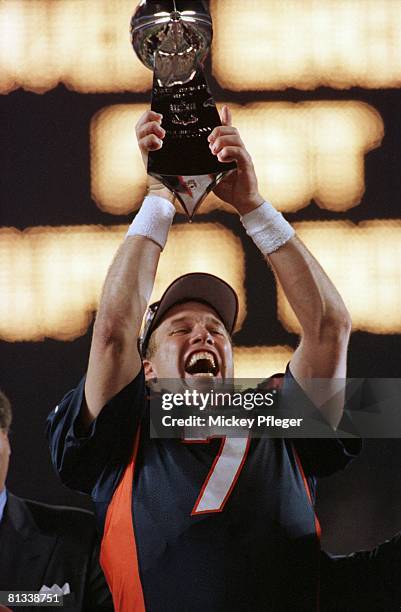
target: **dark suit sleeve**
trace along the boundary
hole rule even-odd
[[[358,569],[357,574],[360,578],[361,585],[365,584],[366,576],[376,577],[371,584],[379,595],[385,600],[389,600],[398,610],[401,606],[401,533],[399,533],[391,539],[379,545],[372,550],[368,551],[359,551],[349,556],[345,566],[348,572],[349,565]]]
[[[360,551],[347,555],[339,556],[323,553],[322,562],[322,582],[324,601],[323,610],[350,610],[354,612],[369,610],[382,610],[388,612],[400,610],[401,604],[401,534],[399,533],[391,539],[368,551]]]
[[[142,368],[137,377],[109,401],[84,435],[79,428],[79,416],[84,396],[85,377],[74,390],[69,392],[47,418],[46,431],[50,449],[52,462],[62,481],[68,486],[81,492],[93,495],[94,489],[101,479],[107,479],[107,472],[114,471],[126,463],[131,452],[135,435],[147,404],[146,399],[146,390],[143,370]]]
[[[324,419],[320,411],[315,407],[295,380],[287,366],[281,390],[280,408],[296,417],[302,417],[308,428],[305,432],[306,438],[293,438],[294,445],[299,455],[306,476],[314,476],[318,477],[327,476],[345,468],[351,460],[355,458],[361,451],[362,445],[360,438],[341,438]],[[342,430],[344,424],[341,421],[338,430]]]

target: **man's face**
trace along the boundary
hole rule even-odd
[[[149,380],[155,377],[162,379],[180,378],[185,379],[225,379],[233,377],[233,361],[231,341],[228,333],[223,323],[213,309],[207,305],[196,301],[192,301],[174,305],[166,314],[162,321],[152,335],[152,343],[155,348],[149,359],[144,360],[146,379]]]
[[[11,452],[8,436],[8,434],[5,430],[0,428],[0,491],[4,488],[8,470],[9,464],[9,459]]]

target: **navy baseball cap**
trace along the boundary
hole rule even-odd
[[[233,288],[223,280],[209,273],[190,273],[179,277],[169,285],[159,301],[152,304],[148,307],[139,344],[141,355],[145,355],[151,335],[169,309],[176,304],[191,301],[198,301],[206,304],[213,308],[222,321],[229,334],[233,334],[238,314],[238,297]]]

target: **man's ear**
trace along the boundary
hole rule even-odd
[[[144,371],[145,375],[145,380],[148,381],[157,378],[157,374],[155,369],[151,361],[147,359],[144,359],[143,362]]]
[[[0,428],[0,492],[4,488],[7,476],[11,451],[8,435],[8,432]]]

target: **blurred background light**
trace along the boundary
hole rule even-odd
[[[359,86],[367,88],[398,87],[401,82],[401,9],[399,0],[380,2],[373,0],[286,0],[284,11],[282,0],[212,0],[211,4],[214,24],[213,63],[214,74],[223,87],[233,90],[267,90],[288,88],[311,89],[321,86],[340,88]],[[145,91],[151,87],[151,72],[141,65],[132,50],[129,39],[129,23],[137,1],[127,0],[2,0],[0,7],[0,91],[6,92],[19,87],[39,92],[53,88],[60,82],[80,92]]]
[[[47,337],[62,340],[71,340],[86,333],[94,312],[97,308],[100,294],[107,270],[126,231],[126,226],[75,226],[71,227],[36,227],[21,231],[11,228],[0,228],[0,338],[7,341],[39,341]],[[229,230],[217,224],[174,225],[167,247],[162,254],[152,300],[158,299],[168,284],[181,274],[194,271],[209,272],[221,277],[233,286],[240,297],[239,329],[246,315],[246,298],[244,289],[245,259],[240,240]]]
[[[129,91],[142,92],[151,88],[152,73],[141,64],[131,47],[129,31],[130,20],[137,3],[129,0],[3,0],[0,4],[0,91],[6,93],[19,87],[40,93],[55,87],[60,81],[69,88],[84,93]]]
[[[342,297],[351,315],[354,331],[361,331],[379,334],[401,334],[401,220],[376,220],[362,222],[357,225],[347,222],[327,221],[305,222],[293,224],[297,233],[320,263],[334,283]],[[278,317],[288,331],[299,333],[300,329],[294,314],[280,287],[278,290]]]
[[[324,101],[296,103],[252,103],[245,106],[229,104],[233,112],[233,122],[238,129],[253,159],[261,192],[280,210],[293,212],[307,206],[312,199],[322,208],[338,211],[344,211],[359,204],[365,188],[364,156],[372,149],[379,146],[384,134],[383,122],[377,111],[366,103],[353,101]],[[91,168],[92,196],[101,209],[114,214],[128,213],[138,207],[145,191],[146,177],[135,137],[135,123],[148,106],[141,104],[108,106],[95,115],[91,124]],[[205,214],[216,208],[235,212],[211,194],[197,214]]]
[[[213,72],[222,87],[236,91],[261,90],[282,90],[291,87],[307,91],[322,86],[342,89],[357,86],[368,88],[400,87],[401,81],[401,3],[397,0],[323,0],[234,0],[211,0],[214,31],[213,50]]]
[[[139,207],[146,189],[146,174],[137,142],[135,132],[135,124],[149,105],[139,104],[132,105],[114,105],[101,110],[95,115],[91,122],[90,134],[91,152],[91,190],[93,199],[101,209],[114,214],[125,214]]]
[[[125,231],[125,226],[77,226],[56,228],[43,227],[33,228],[21,232],[12,228],[0,229],[1,286],[0,319],[0,337],[6,340],[39,340],[45,338],[70,339],[84,334],[97,304],[107,269]],[[356,226],[349,222],[304,222],[296,224],[297,233],[327,271],[341,294],[351,314],[354,330],[385,334],[401,333],[401,221],[375,221],[363,222]],[[222,277],[234,287],[240,298],[239,330],[246,315],[246,297],[244,289],[245,259],[240,240],[229,230],[218,224],[199,223],[190,225],[180,224],[173,227],[173,239],[169,241],[162,255],[152,299],[158,299],[168,284],[178,276],[191,271],[209,272]],[[299,333],[299,327],[287,301],[279,287],[278,292],[278,316],[288,331]]]
[[[125,227],[74,226],[53,228],[49,227],[34,227],[21,232],[12,228],[4,228],[0,230],[0,254],[1,266],[0,337],[6,341],[42,340],[46,337],[62,340],[70,340],[85,333],[97,306],[102,285],[107,269],[124,234]]]
[[[234,348],[235,378],[264,379],[276,373],[284,373],[288,362],[289,362],[294,351],[291,347],[277,345],[279,346],[254,346],[250,347],[236,346]]]
[[[375,109],[365,103],[353,101],[324,101],[296,103],[253,103],[234,109],[234,120],[253,159],[261,191],[278,209],[288,212],[294,212],[308,205],[312,199],[322,208],[338,211],[344,211],[360,203],[365,188],[364,157],[367,152],[380,145],[384,132],[382,119]]]

